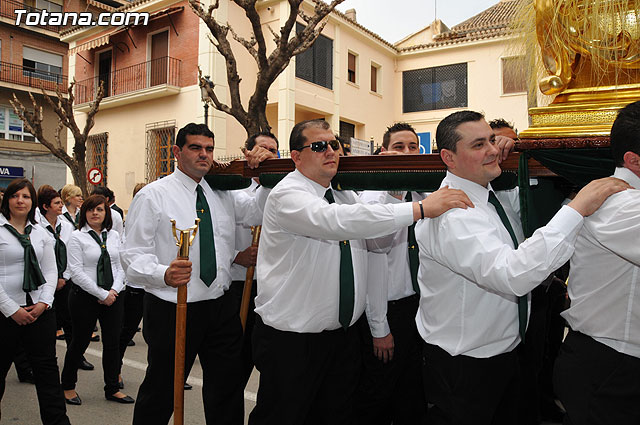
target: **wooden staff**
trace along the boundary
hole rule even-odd
[[[186,328],[187,298],[187,285],[179,286],[177,293],[176,317],[175,352],[174,375],[174,425],[184,425],[184,370],[185,362]],[[200,219],[195,219],[195,225],[185,230],[180,230],[176,228],[176,221],[171,219],[172,229],[176,243],[179,248],[178,259],[189,260],[189,248],[196,236]]]
[[[240,315],[242,327],[244,332],[246,328],[246,324],[249,307],[251,296],[254,272],[255,272],[255,265],[250,265],[247,269],[240,310]],[[261,225],[256,226],[251,226],[252,240],[251,247],[258,247],[261,230]]]

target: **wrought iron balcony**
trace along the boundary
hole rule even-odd
[[[167,56],[134,65],[111,72],[99,75],[95,77],[77,82],[75,89],[75,103],[79,105],[84,103],[91,102],[95,99],[96,94],[101,82],[104,82],[105,98],[113,96],[121,95],[162,85],[179,86],[181,61]]]
[[[0,62],[0,81],[36,88],[42,88],[46,90],[55,91],[57,88],[65,94],[68,86],[68,80],[67,76],[62,75],[32,68],[5,62]]]

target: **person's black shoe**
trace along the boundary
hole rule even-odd
[[[192,385],[189,384],[185,382],[184,386],[184,390],[191,390],[193,388]]]
[[[95,333],[91,335],[90,341],[95,342],[99,342],[100,340],[100,335],[96,333]]]
[[[81,405],[82,403],[82,401],[77,393],[75,397],[69,399],[65,398],[65,400],[66,404],[73,405]]]
[[[24,373],[18,375],[18,378],[21,383],[24,383],[35,384],[33,373],[33,372],[29,370],[28,372]]]
[[[127,344],[127,346],[134,346],[136,345],[135,340],[134,342],[132,338]]]
[[[106,400],[113,401],[124,404],[131,404],[135,403],[135,400],[131,397],[127,395],[121,398],[117,397],[114,395],[105,395]]]
[[[90,371],[90,370],[94,370],[94,365],[89,362],[84,358],[80,361],[79,369]]]

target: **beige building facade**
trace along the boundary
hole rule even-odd
[[[295,123],[305,119],[320,118],[327,120],[339,135],[380,143],[386,127],[398,121],[410,122],[432,144],[438,121],[455,110],[472,109],[483,111],[489,119],[501,117],[513,122],[520,131],[527,127],[527,96],[517,83],[505,84],[503,68],[511,63],[506,52],[507,22],[515,10],[516,0],[503,0],[483,13],[450,29],[439,20],[393,45],[358,23],[355,12],[332,13],[322,34],[310,50],[294,58],[269,90],[267,113],[273,132],[279,137],[281,150],[288,151],[288,134]],[[116,194],[118,204],[127,209],[135,183],[154,180],[173,170],[170,147],[179,128],[190,122],[203,122],[205,114],[197,81],[198,69],[210,78],[220,99],[228,100],[225,63],[209,41],[209,30],[194,14],[186,0],[137,0],[114,9],[123,12],[149,12],[150,20],[147,25],[75,28],[63,31],[61,39],[69,45],[69,76],[75,76],[77,83],[76,119],[81,123],[100,83],[109,90],[101,105],[92,134],[102,154],[93,165],[102,169],[107,178],[107,184]],[[216,134],[216,157],[225,159],[239,155],[246,136],[244,129],[231,117],[210,107],[208,111],[208,124]],[[238,43],[232,41],[240,72],[242,97],[247,101],[253,90],[257,69],[254,61]],[[250,26],[241,9],[228,0],[221,0],[216,19],[230,24],[238,34],[250,38]],[[263,24],[277,31],[288,15],[288,3],[283,0],[263,0],[258,3]],[[212,2],[204,0],[205,8]]]

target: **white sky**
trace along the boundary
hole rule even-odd
[[[389,42],[393,43],[425,27],[434,20],[434,3],[437,1],[436,15],[443,23],[449,27],[456,25],[497,3],[499,0],[346,0],[337,8],[342,12],[352,8],[356,9],[358,23],[373,31]]]

